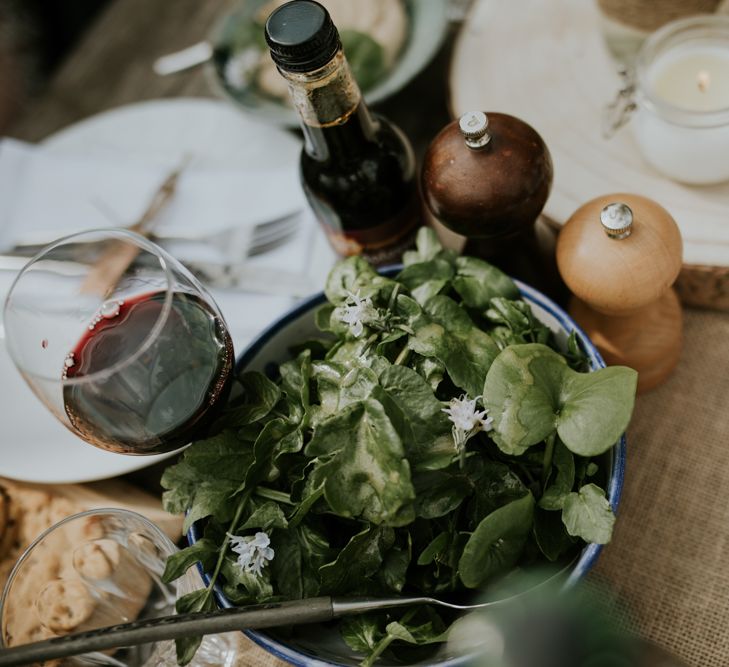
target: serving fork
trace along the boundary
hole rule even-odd
[[[512,597],[474,604],[455,604],[431,597],[369,598],[350,598],[320,597],[287,602],[271,603],[206,612],[167,616],[102,628],[0,650],[0,667],[17,667],[37,662],[126,646],[247,629],[259,629],[279,626],[326,622],[338,618],[375,611],[419,605],[432,605],[459,611],[472,611],[503,605],[530,592],[526,591]],[[652,642],[634,638],[639,650],[641,667],[687,667],[683,662]],[[551,579],[538,586],[549,583]]]

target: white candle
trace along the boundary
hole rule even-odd
[[[671,105],[688,111],[711,112],[729,108],[729,42],[725,48],[707,47],[679,48],[666,54],[655,62],[649,74],[651,86],[656,97]]]
[[[635,139],[645,159],[658,170],[672,179],[691,184],[710,184],[729,180],[729,18],[712,15],[679,20],[666,26],[649,38],[639,55],[637,70],[637,108],[632,128]]]

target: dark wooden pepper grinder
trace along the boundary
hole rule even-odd
[[[421,174],[423,197],[432,214],[449,229],[468,238],[463,253],[479,257],[497,266],[512,276],[518,278],[562,302],[566,299],[567,291],[556,268],[553,244],[539,242],[535,228],[535,223],[549,195],[553,176],[553,168],[549,150],[539,134],[527,123],[507,114],[477,111],[467,113],[444,128],[431,143],[426,153]]]

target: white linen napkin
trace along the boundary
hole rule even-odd
[[[35,238],[41,242],[85,229],[132,224],[141,216],[160,185],[177,164],[170,164],[168,168],[122,156],[71,155],[6,138],[0,142],[0,245],[6,247],[18,242],[32,242]],[[305,208],[305,203],[298,179],[296,164],[273,170],[256,168],[236,169],[196,166],[194,156],[180,177],[175,195],[154,223],[154,233],[160,236],[204,237],[229,228],[250,226]]]

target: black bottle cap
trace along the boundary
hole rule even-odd
[[[341,47],[339,35],[327,10],[320,4],[312,0],[293,0],[277,8],[267,19],[265,27],[265,37],[273,60],[281,69],[292,72],[301,72],[312,71],[321,67],[330,61]]]

